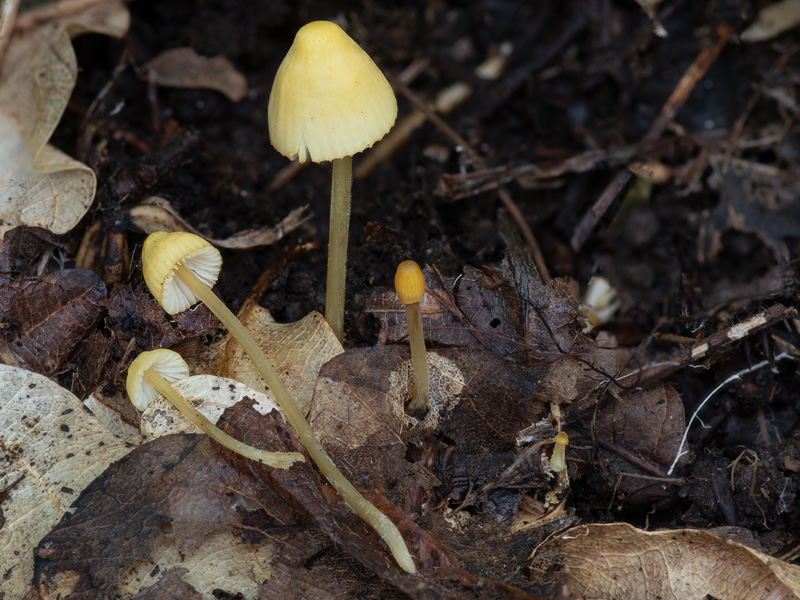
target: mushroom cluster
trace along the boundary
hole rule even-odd
[[[416,572],[413,560],[399,531],[389,518],[364,498],[344,476],[319,442],[298,406],[262,350],[244,326],[211,289],[218,277],[223,263],[220,252],[200,236],[184,232],[154,232],[146,239],[142,251],[143,277],[152,295],[170,315],[181,312],[199,301],[203,302],[242,346],[269,387],[284,416],[294,430],[300,442],[324,476],[353,511],[372,527],[386,542],[399,565],[410,574]],[[303,458],[295,453],[267,453],[266,457],[258,451],[237,441],[218,429],[182,398],[169,382],[188,375],[188,369],[179,357],[162,354],[142,353],[131,366],[128,377],[128,392],[134,404],[142,409],[161,392],[191,421],[222,444],[243,455],[280,468],[287,468],[293,462]]]

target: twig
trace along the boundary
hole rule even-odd
[[[751,334],[769,327],[777,323],[797,316],[798,312],[796,308],[777,304],[760,313],[713,334],[668,358],[652,362],[615,378],[607,378],[597,384],[596,389],[601,389],[605,386],[613,384],[618,386],[627,380],[638,386],[642,386],[649,382],[663,379],[674,372],[706,357],[730,344],[738,341]],[[568,422],[573,422],[582,414],[596,404],[596,398],[588,397],[573,403],[568,413]]]
[[[737,372],[727,378],[713,389],[700,403],[692,415],[686,426],[686,429],[677,452],[674,460],[666,475],[671,475],[678,461],[689,450],[683,451],[683,448],[687,440],[690,429],[693,423],[697,418],[699,413],[709,400],[730,383],[734,381],[741,380],[743,376],[785,359],[797,360],[797,358],[787,353],[783,352],[774,357],[774,361],[766,360],[760,362],[748,368]]]
[[[635,160],[654,159],[675,151],[680,144],[690,144],[695,147],[695,141],[688,137],[682,138],[671,138],[648,142],[641,142],[611,149],[591,150],[579,153],[558,162],[534,163],[497,167],[461,174],[443,174],[440,178],[439,188],[436,193],[447,201],[452,202],[498,188],[504,184],[514,181],[523,189],[541,187],[543,181],[557,178],[570,173],[581,173],[595,170],[601,164],[610,167],[624,166]]]
[[[663,106],[659,115],[655,120],[642,140],[653,142],[662,136],[667,126],[687,100],[689,95],[696,85],[716,60],[733,31],[732,27],[726,23],[718,27],[717,34],[719,38],[713,46],[702,50],[684,74]],[[629,171],[620,171],[600,195],[596,202],[584,216],[576,227],[571,240],[571,246],[576,252],[580,249],[599,220],[619,193],[633,176]]]

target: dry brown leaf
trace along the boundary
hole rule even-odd
[[[77,66],[70,38],[88,32],[99,33],[120,37],[128,30],[129,14],[122,1],[96,6],[82,14],[28,32],[13,38],[0,65],[0,193],[3,199],[0,215],[0,239],[10,228],[20,225],[39,226],[55,233],[66,233],[83,217],[94,197],[96,178],[92,170],[47,143],[60,119],[75,83]]]
[[[320,368],[324,363],[343,352],[343,348],[321,314],[313,312],[295,323],[282,324],[275,322],[269,311],[253,303],[245,314],[240,314],[239,318],[265,352],[276,371],[302,411],[307,414]],[[237,380],[256,390],[267,392],[267,387],[251,360],[245,354],[241,346],[230,335],[221,345],[219,357],[212,370],[219,375]]]
[[[142,446],[114,465],[87,488],[76,503],[76,508],[43,541],[36,552],[38,563],[36,582],[43,598],[52,599],[74,595],[100,593],[102,597],[129,597],[135,594],[150,598],[176,597],[214,599],[215,588],[251,600],[258,597],[258,587],[274,574],[275,543],[271,537],[262,535],[274,524],[273,517],[291,518],[291,513],[277,503],[259,504],[257,488],[249,477],[239,474],[216,450],[205,436],[170,436]],[[249,541],[244,529],[252,528]],[[164,587],[178,595],[165,594]]]
[[[489,351],[465,352],[461,349],[442,349],[428,353],[430,376],[429,409],[421,420],[405,414],[403,405],[410,396],[413,383],[408,349],[401,345],[350,350],[330,361],[321,369],[309,416],[309,422],[335,461],[352,480],[366,486],[376,481],[392,501],[405,506],[412,488],[421,487],[433,496],[433,487],[441,486],[439,493],[447,496],[454,487],[441,481],[424,461],[406,460],[406,446],[430,447],[433,439],[445,437],[454,445],[453,462],[445,467],[456,477],[463,475],[454,494],[459,494],[471,485],[478,489],[492,482],[515,461],[516,432],[544,415],[544,407],[533,398],[541,370],[508,363]],[[549,483],[549,473],[536,454],[521,470],[525,475],[512,491],[497,487],[488,498],[489,511],[496,519],[506,519],[514,512],[523,490]],[[507,493],[502,502],[498,498]]]
[[[636,462],[626,459],[624,455],[603,445],[607,442],[665,474],[678,453],[685,427],[685,417],[683,404],[677,391],[667,383],[657,382],[643,389],[637,389],[619,399],[611,399],[600,407],[596,414],[589,415],[584,420],[584,427],[600,440],[602,447],[598,450],[597,459],[603,469],[596,469],[593,476],[602,476],[608,492],[613,494],[613,500],[618,502],[624,500],[630,507],[650,506],[658,500],[662,494],[669,495],[667,484],[650,480],[655,471],[641,471]],[[689,456],[683,455],[677,464],[682,465],[687,462]]]
[[[380,539],[354,515],[328,486],[321,483],[315,469],[308,462],[285,471],[259,469],[256,465],[222,453],[206,436],[184,435],[165,436],[141,446],[106,471],[80,496],[73,510],[38,546],[35,583],[44,600],[71,597],[135,597],[156,600],[166,597],[214,599],[226,596],[265,600],[301,597],[315,599],[366,597],[399,598],[393,584],[414,599],[540,599],[497,582],[477,579],[457,567],[439,541],[388,506],[382,507],[414,543],[425,571],[422,577],[409,576],[393,563]],[[219,420],[223,429],[241,434],[247,443],[296,450],[301,449],[284,422],[275,419],[276,412],[264,417],[242,403]],[[346,553],[333,549],[331,536]]]
[[[456,280],[444,277],[436,271],[426,268],[424,272],[426,283],[426,294],[420,305],[426,340],[442,345],[489,349],[502,356],[519,355],[528,352],[541,358],[552,359],[589,341],[579,332],[582,328],[578,320],[578,304],[564,280],[555,280],[546,287],[523,269],[513,267],[509,260],[504,260],[498,268],[485,267],[479,270],[466,265],[462,276]],[[407,331],[404,308],[393,291],[369,298],[366,309],[377,316],[382,324],[381,337],[384,342],[406,341]]]
[[[797,599],[800,594],[800,568],[702,530],[677,530],[646,532],[624,523],[583,525],[570,529],[548,544],[543,550],[556,550],[571,579],[571,596],[578,597],[648,600],[703,600],[708,597],[723,598],[727,600],[755,600],[767,598]]]
[[[129,214],[133,223],[143,231],[148,234],[158,231],[187,231],[200,236],[215,246],[224,248],[241,250],[273,244],[311,218],[311,214],[307,213],[309,206],[305,205],[293,210],[274,227],[265,227],[254,230],[249,229],[241,231],[227,238],[217,239],[206,236],[189,225],[166,199],[157,196],[153,196],[146,199],[143,203],[129,209]]]
[[[42,538],[71,506],[83,489],[109,465],[129,452],[129,446],[116,438],[84,409],[79,399],[43,376],[18,368],[0,365],[0,491],[0,555],[2,559],[2,588],[5,600],[21,599],[29,588],[33,572],[33,550]]]
[[[11,277],[0,273],[0,314],[6,326],[5,334],[0,341],[0,359],[4,362],[28,369],[48,376],[53,374],[100,317],[105,305],[106,291],[105,285],[94,272],[81,269],[74,269],[45,274],[39,277],[26,275]]]
[[[0,272],[11,273],[25,273],[32,274],[36,272],[35,267],[41,266],[34,264],[44,256],[46,261],[55,248],[74,252],[74,247],[66,240],[42,228],[20,226],[12,229],[4,236],[0,248]]]
[[[369,484],[363,488],[364,496],[389,517],[397,526],[407,543],[418,569],[416,577],[406,573],[386,553],[386,546],[366,524],[355,516],[333,489],[321,481],[318,472],[309,461],[295,464],[288,470],[270,469],[254,463],[243,465],[244,460],[237,455],[232,457],[240,469],[251,472],[290,506],[305,513],[347,553],[383,581],[396,587],[412,598],[421,599],[515,599],[542,600],[503,583],[476,577],[460,568],[448,549],[433,535],[421,528],[402,511],[388,501]],[[274,411],[265,416],[251,409],[246,402],[241,402],[233,409],[225,412],[219,423],[223,430],[241,432],[244,441],[281,451],[295,451],[301,449],[298,441]]]
[[[709,161],[714,171],[709,180],[709,185],[720,192],[720,201],[714,209],[707,213],[707,217],[702,225],[698,239],[698,257],[704,261],[714,261],[722,247],[722,235],[729,230],[756,235],[772,253],[777,263],[781,261],[784,254],[784,238],[795,236],[800,226],[800,211],[795,201],[800,191],[800,184],[792,174],[770,166],[744,160],[733,159],[727,172],[723,172],[722,156],[712,156]]]
[[[769,40],[800,24],[800,0],[785,0],[772,4],[761,9],[755,22],[742,32],[740,39],[745,42],[752,43]]]
[[[157,84],[164,87],[206,89],[211,89],[221,92],[234,102],[242,101],[247,91],[247,82],[245,78],[227,58],[221,56],[210,58],[201,57],[190,46],[167,50],[151,60],[143,66],[144,72]]]

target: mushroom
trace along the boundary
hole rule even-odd
[[[586,325],[583,330],[584,333],[589,333],[596,327],[604,325],[610,321],[620,306],[616,291],[608,280],[601,276],[593,276],[590,280],[585,294],[579,308],[579,313],[586,321]]]
[[[557,433],[554,439],[554,447],[551,459],[550,460],[550,467],[553,472],[558,473],[564,470],[566,467],[565,448],[569,443],[569,437],[563,430],[562,432]]]
[[[190,376],[188,366],[179,354],[166,348],[141,353],[129,366],[126,387],[131,402],[140,411],[144,411],[155,398],[160,394],[173,404],[185,417],[218,443],[243,456],[276,468],[287,469],[296,461],[305,461],[303,455],[297,452],[270,452],[251,447],[232,437],[221,430],[188,402],[171,384],[176,381]]]
[[[154,232],[146,238],[142,251],[143,273],[146,284],[155,298],[169,314],[175,314],[186,309],[199,300],[203,302],[242,346],[271,390],[286,419],[294,429],[301,443],[326,478],[355,513],[371,526],[386,542],[399,565],[410,574],[416,572],[412,558],[398,529],[385,515],[363,497],[338,469],[313,432],[301,411],[262,350],[242,324],[209,287],[216,282],[222,263],[220,252],[199,236],[186,232]]]
[[[352,156],[370,147],[387,133],[394,124],[397,113],[396,99],[389,83],[370,57],[335,23],[317,20],[302,27],[277,72],[270,95],[268,110],[270,141],[277,151],[292,160],[317,162],[332,161],[332,184],[325,317],[339,340],[343,339],[345,280],[351,194]]]
[[[409,260],[403,262],[398,266],[395,277],[395,286],[398,297],[405,306],[414,377],[414,387],[408,409],[411,413],[427,408],[429,391],[429,377],[424,336],[420,310],[420,304],[425,294],[425,281],[421,270],[416,262]]]

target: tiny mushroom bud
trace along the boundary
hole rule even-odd
[[[555,436],[554,441],[555,442],[553,452],[550,461],[550,467],[552,471],[557,473],[563,471],[566,467],[565,449],[569,442],[569,437],[565,432],[561,431]]]
[[[276,468],[287,469],[296,461],[304,461],[303,455],[296,452],[270,452],[251,447],[230,436],[221,430],[188,402],[183,397],[171,384],[176,381],[189,376],[189,368],[180,355],[173,351],[165,349],[142,352],[130,365],[126,382],[126,388],[131,401],[138,410],[143,411],[160,394],[173,404],[183,415],[218,443],[241,455]]]
[[[275,149],[288,158],[315,162],[332,161],[332,180],[328,267],[325,317],[339,340],[343,340],[345,273],[350,211],[352,168],[352,156],[370,147],[384,136],[393,126],[397,113],[396,98],[387,80],[368,55],[335,23],[317,20],[302,27],[277,72],[270,95],[268,110],[270,140]]]
[[[209,287],[215,283],[222,263],[219,251],[200,237],[190,233],[178,232],[173,233],[155,232],[146,239],[142,252],[144,278],[152,294],[167,312],[174,314],[186,309],[199,299],[203,302],[242,346],[271,390],[286,419],[295,431],[301,443],[326,478],[354,512],[367,522],[385,540],[399,565],[408,572],[416,573],[413,560],[397,527],[381,512],[364,498],[341,473],[316,437],[301,411],[262,350],[250,333]]]
[[[590,279],[585,295],[580,305],[579,314],[588,322],[584,328],[584,333],[589,333],[596,327],[602,326],[610,321],[620,305],[617,299],[617,292],[606,278],[601,276],[595,276]]]
[[[397,269],[395,279],[395,286],[399,299],[405,306],[415,384],[412,394],[412,398],[408,408],[411,413],[427,408],[429,391],[429,377],[424,336],[420,310],[420,303],[424,297],[425,287],[425,280],[420,268],[415,261],[407,260],[400,264]]]

